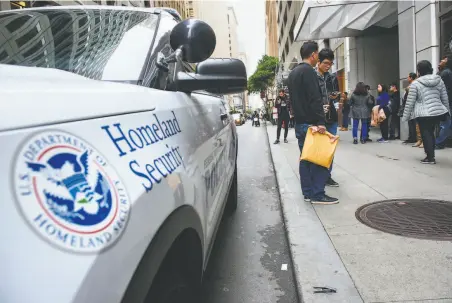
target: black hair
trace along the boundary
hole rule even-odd
[[[323,48],[319,53],[319,62],[322,63],[323,61],[323,60],[327,59],[331,61],[335,60],[334,59],[334,53],[331,49],[327,48]]]
[[[422,60],[417,63],[417,70],[420,76],[429,75],[429,74],[433,74],[433,70],[432,65],[428,60]]]
[[[392,82],[390,86],[395,86],[398,91],[398,86],[396,82]]]
[[[363,82],[358,82],[356,85],[356,87],[353,93],[357,95],[367,95],[367,91],[366,86]]]
[[[318,48],[318,43],[314,41],[306,41],[308,42],[304,42],[300,50],[300,54],[303,60],[309,58],[312,54],[313,53],[318,51],[319,47]]]
[[[379,84],[382,88],[382,89],[381,93],[386,92],[387,93],[388,92],[388,88],[387,85],[383,84]]]
[[[284,89],[280,89],[279,92],[280,94],[281,92],[285,93],[285,90]]]
[[[348,92],[344,92],[345,95],[348,96]]]
[[[417,74],[413,72],[411,72],[410,74],[409,72],[409,77],[413,80],[415,80],[417,78]]]
[[[370,90],[370,86],[369,85],[365,85],[365,88],[368,90]]]

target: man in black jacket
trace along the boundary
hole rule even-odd
[[[390,135],[389,140],[393,140],[400,139],[400,118],[398,114],[400,107],[400,92],[399,92],[397,83],[393,82],[390,86],[391,98],[391,112],[392,112],[390,124]],[[396,137],[396,129],[398,133]]]
[[[284,89],[279,90],[279,95],[276,99],[275,106],[277,109],[278,119],[277,134],[277,138],[274,144],[279,144],[280,142],[280,137],[282,125],[284,122],[284,130],[285,128],[284,137],[284,143],[288,143],[287,137],[288,133],[289,123],[291,112],[290,102],[289,99],[285,93]]]
[[[439,65],[439,69],[441,70],[439,74],[441,77],[446,87],[448,97],[449,101],[449,106],[452,106],[452,55],[444,57],[441,61]],[[444,149],[447,139],[451,136],[452,132],[452,123],[451,118],[449,115],[445,121],[440,123],[440,133],[436,140],[436,149]]]
[[[318,63],[318,44],[313,41],[308,41],[302,45],[300,52],[303,62],[297,65],[291,72],[288,78],[288,87],[295,119],[295,129],[299,147],[302,153],[305,138],[310,126],[313,132],[325,133],[326,129],[325,116],[322,97],[317,75],[313,67]],[[330,197],[325,194],[325,185],[330,175],[328,169],[303,160],[299,165],[299,170],[302,189],[305,201],[315,204],[334,204],[338,203],[338,199]]]

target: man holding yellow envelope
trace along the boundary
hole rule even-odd
[[[316,71],[314,69],[318,61],[318,54],[319,48],[317,43],[313,41],[309,41],[304,43],[300,50],[300,52],[303,62],[297,65],[291,72],[288,78],[288,87],[291,98],[293,111],[295,118],[295,129],[302,158],[299,165],[299,170],[302,189],[305,201],[315,204],[338,204],[338,199],[325,195],[325,185],[330,176],[328,164],[324,161],[318,162],[310,158],[309,155],[315,154],[315,148],[319,146],[316,141],[320,141],[326,139],[335,147],[338,137],[332,135],[326,131],[322,95]],[[308,144],[303,151],[306,142]],[[304,141],[308,137],[307,142]]]

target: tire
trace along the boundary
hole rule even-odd
[[[153,292],[156,296],[152,295],[148,296],[145,303],[197,303],[197,298],[195,290],[188,280],[184,275],[173,268],[174,269],[164,270],[159,275],[157,279],[157,285],[153,286],[153,288],[156,287],[157,291]]]
[[[236,163],[233,176],[233,180],[229,191],[228,196],[226,207],[226,211],[228,215],[232,215],[236,211],[238,204],[238,191],[237,170],[237,165]]]

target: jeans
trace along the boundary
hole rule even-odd
[[[329,124],[326,125],[327,131],[333,135],[337,135],[337,133],[338,123],[336,122]],[[332,172],[334,157],[329,170],[331,176],[331,170]]]
[[[440,125],[440,132],[438,137],[436,140],[436,144],[439,145],[443,145],[445,144],[447,139],[452,135],[452,121],[450,116],[448,116],[446,121],[441,122]]]
[[[348,128],[349,124],[349,114],[348,112],[344,112],[343,114],[342,127],[344,128]]]
[[[400,137],[400,116],[399,118],[395,112],[391,117],[390,125],[390,129],[389,134],[390,132],[390,137]],[[395,135],[396,131],[396,129],[398,134],[397,136]]]
[[[439,117],[421,117],[416,120],[418,121],[422,139],[424,146],[424,150],[427,155],[428,160],[433,160],[435,157],[435,126],[439,119]]]
[[[277,140],[279,140],[281,132],[282,124],[284,121],[284,139],[286,139],[288,134],[289,122],[290,117],[289,116],[285,117],[286,116],[281,116],[279,120],[278,119],[277,134]]]
[[[368,138],[368,129],[367,120],[369,119],[353,119],[353,125],[352,134],[354,139],[356,139],[358,138],[357,133],[358,135],[358,129],[359,123],[361,120],[361,131],[360,138],[363,139]]]
[[[302,191],[304,196],[308,197],[312,199],[321,198],[325,195],[325,185],[330,175],[328,170],[324,167],[320,166],[304,160],[301,160],[299,164],[299,171]],[[298,139],[298,143],[301,154],[303,149],[305,139],[308,129],[310,125],[306,124],[296,124],[295,127],[296,138]]]

